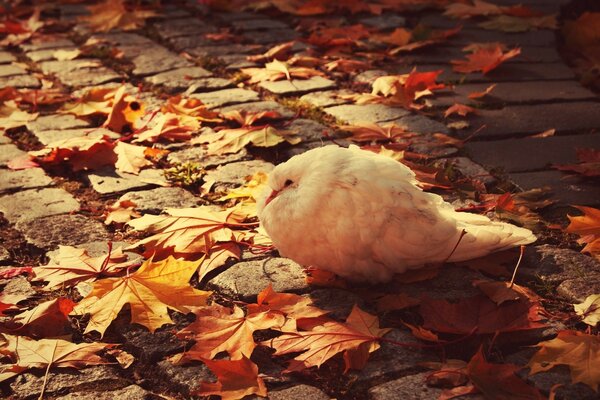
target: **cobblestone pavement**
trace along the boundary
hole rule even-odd
[[[160,102],[159,93],[186,93],[217,110],[277,110],[287,119],[304,110],[293,123],[302,128],[303,143],[280,149],[261,158],[244,151],[218,160],[203,156],[202,148],[188,144],[170,145],[169,162],[197,161],[209,171],[207,178],[227,187],[240,186],[252,172],[272,169],[272,164],[337,137],[337,142],[347,143],[327,121],[377,123],[395,121],[423,134],[440,132],[460,138],[472,137],[461,150],[451,150],[439,160],[451,162],[464,176],[477,176],[489,184],[508,181],[524,190],[549,186],[559,205],[600,205],[600,188],[587,180],[552,169],[550,165],[576,163],[575,148],[600,148],[600,102],[595,94],[582,87],[557,52],[556,32],[546,30],[510,33],[484,30],[465,20],[463,30],[440,46],[409,53],[377,68],[345,77],[341,75],[240,86],[235,75],[242,68],[258,65],[247,60],[247,56],[261,54],[273,45],[302,37],[293,27],[299,17],[277,18],[254,12],[213,12],[194,2],[168,6],[141,31],[94,33],[78,23],[70,33],[39,38],[16,47],[0,50],[0,87],[41,88],[41,77],[51,76],[77,93],[93,87],[115,86],[124,81],[141,88],[140,95],[148,105]],[[138,176],[108,170],[81,172],[76,185],[69,185],[64,176],[38,168],[14,171],[6,168],[8,162],[26,153],[20,132],[27,132],[42,144],[84,134],[90,122],[69,115],[45,114],[0,138],[0,210],[5,218],[1,228],[23,242],[19,250],[0,244],[0,262],[4,265],[20,264],[25,251],[35,255],[54,250],[60,245],[77,245],[101,254],[107,241],[122,239],[100,221],[93,208],[120,198],[134,199],[144,213],[158,213],[167,207],[192,207],[201,203],[197,195],[177,187],[161,187],[165,180],[160,169],[145,169]],[[167,328],[152,334],[138,326],[123,325],[114,333],[145,366],[132,371],[110,366],[96,366],[77,372],[51,372],[46,394],[53,399],[144,399],[166,394],[174,398],[187,398],[202,379],[212,379],[204,365],[174,366],[165,359],[183,348]],[[442,389],[424,386],[425,370],[416,365],[436,357],[426,351],[397,347],[384,343],[363,370],[334,378],[340,371],[324,366],[318,375],[281,375],[275,364],[265,371],[271,399],[327,399],[335,393],[341,398],[398,399],[437,399]],[[249,257],[214,278],[210,283],[223,294],[245,300],[252,299],[271,282],[276,290],[310,295],[317,305],[332,311],[335,317],[344,318],[354,303],[364,304],[364,299],[350,290],[309,287],[299,265],[284,259],[259,260]],[[551,285],[567,301],[582,301],[587,295],[600,292],[600,264],[576,251],[545,244],[528,248],[523,275]],[[455,90],[441,91],[432,99],[433,109],[426,114],[380,104],[355,105],[335,96],[367,87],[379,75],[409,72],[415,65],[419,71],[444,70],[441,80],[456,83]],[[461,47],[476,40],[522,46],[522,54],[487,75],[469,74],[466,79],[451,71],[449,59],[461,58]],[[427,291],[433,298],[452,298],[453,293],[472,293],[471,281],[481,273],[463,270],[460,277],[448,269],[429,282],[407,285],[415,292]],[[494,82],[499,85],[468,121],[469,127],[459,130],[448,128],[442,112],[455,102],[473,104],[466,94],[484,89]],[[586,399],[599,398],[587,386],[570,384],[567,370],[556,370],[527,378],[546,394],[554,384],[563,384],[556,399]],[[124,54],[117,62],[106,57],[59,61],[53,58],[56,50],[72,50],[90,37],[106,40]],[[37,398],[43,375],[29,372],[20,375],[2,390],[13,399]],[[514,335],[506,338],[512,363],[526,363],[531,349],[518,350],[517,344],[531,344],[554,333],[558,326],[535,333],[535,339]],[[389,13],[379,17],[357,14],[348,21],[390,30],[405,23],[405,16]],[[502,4],[525,3],[545,13],[558,12],[563,0],[496,0]],[[436,12],[424,11],[415,16],[432,27],[448,29],[457,23]],[[88,12],[84,5],[66,4],[54,8],[61,21],[72,21]],[[219,33],[225,26],[244,38],[240,43],[219,42],[203,39],[205,33]],[[12,280],[3,291],[18,294],[32,288],[25,279]],[[392,332],[393,340],[413,342],[408,331],[397,328]],[[553,128],[557,133],[550,137],[531,137]],[[299,42],[292,50],[302,52],[307,46]]]

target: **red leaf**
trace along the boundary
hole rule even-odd
[[[445,111],[444,116],[446,118],[453,114],[457,114],[461,116],[465,116],[470,113],[476,113],[476,109],[466,105],[458,103],[455,103],[455,104],[451,106]]]
[[[472,53],[466,56],[467,60],[450,60],[454,65],[453,69],[458,72],[465,73],[479,72],[480,71],[485,74],[498,67],[502,63],[520,54],[521,50],[520,48],[516,48],[505,53],[502,51],[501,46],[497,45],[491,48],[481,47]]]
[[[217,382],[213,383],[202,382],[195,394],[202,396],[215,395],[220,395],[222,400],[235,400],[240,399],[247,395],[254,394],[261,396],[267,396],[267,389],[262,379],[258,375],[258,367],[251,361],[245,357],[239,360],[202,360],[217,378]]]
[[[0,279],[6,279],[11,278],[17,276],[21,274],[31,274],[33,271],[32,267],[3,267],[5,268],[0,268]]]

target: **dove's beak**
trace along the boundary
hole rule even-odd
[[[266,199],[265,204],[265,206],[269,204],[270,202],[276,198],[279,193],[280,192],[276,190],[272,190],[272,191]]]

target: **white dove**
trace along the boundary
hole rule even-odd
[[[351,146],[347,148],[329,145],[300,154],[274,168],[268,178],[269,189],[258,203],[258,215],[261,223],[281,255],[304,265],[330,271],[352,281],[385,282],[390,280],[394,274],[421,267],[428,263],[469,260],[512,247],[532,243],[537,239],[530,230],[506,223],[492,221],[484,216],[457,211],[439,195],[422,191],[417,185],[414,172],[404,165],[390,158]]]

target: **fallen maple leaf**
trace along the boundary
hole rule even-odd
[[[213,383],[201,382],[199,389],[193,393],[200,396],[218,395],[223,400],[237,400],[249,395],[254,394],[258,396],[267,396],[267,390],[263,381],[258,375],[258,367],[252,361],[244,357],[239,360],[202,360],[206,365],[217,378],[217,382]]]
[[[494,83],[486,88],[484,91],[480,92],[473,92],[468,95],[468,98],[471,99],[478,99],[483,97],[489,94],[497,85],[497,83]]]
[[[121,200],[107,206],[104,216],[105,218],[104,224],[109,225],[113,223],[118,224],[124,224],[128,222],[132,219],[142,217],[135,209],[137,205],[133,202],[128,200]]]
[[[70,138],[50,143],[45,148],[38,151],[29,151],[30,155],[36,157],[36,161],[42,164],[62,164],[67,163],[71,165],[74,171],[93,169],[97,169],[109,165],[114,165],[117,159],[114,149],[115,144],[110,141],[107,137],[101,134],[90,134],[85,136]]]
[[[411,38],[412,42],[407,43],[394,48],[387,52],[389,55],[393,56],[399,53],[413,51],[425,47],[441,43],[445,41],[449,38],[457,34],[462,30],[462,26],[458,26],[447,30],[433,30],[428,27],[417,26],[411,34]],[[400,41],[403,39],[400,36]]]
[[[290,372],[312,367],[319,366],[340,352],[345,352],[345,358],[346,370],[357,364],[356,358],[360,360],[359,364],[365,361],[369,354],[379,348],[379,340],[391,329],[380,329],[377,318],[360,310],[356,305],[344,323],[330,321],[314,327],[311,331],[292,333],[286,333],[276,338],[261,343],[275,349],[275,355],[303,352],[291,361],[286,371]]]
[[[437,77],[444,71],[442,70],[427,72],[417,72],[415,67],[409,74],[385,76],[379,77],[373,82],[371,95],[382,95],[387,98],[391,104],[398,104],[407,107],[411,106],[415,108],[414,101],[424,96],[432,94],[432,90],[444,89],[446,85],[436,82]]]
[[[340,129],[352,133],[350,140],[357,142],[386,141],[394,141],[398,139],[409,139],[417,135],[406,130],[406,128],[395,123],[387,123],[377,124],[364,122],[366,123],[357,123],[353,125],[345,125],[339,126]]]
[[[130,30],[138,29],[144,25],[146,19],[157,15],[153,10],[148,10],[127,9],[124,0],[108,0],[99,4],[88,6],[90,12],[89,16],[80,17],[80,19],[87,22],[95,32],[106,32],[113,29]]]
[[[0,335],[6,342],[0,349],[1,353],[10,359],[13,363],[8,365],[4,365],[0,372],[0,382],[31,368],[49,369],[53,367],[62,368],[80,368],[92,365],[106,364],[107,362],[95,353],[113,345],[102,343],[85,343],[77,344],[58,339],[48,339],[34,340],[24,336],[15,336],[4,334]]]
[[[366,62],[358,60],[344,59],[339,59],[328,63],[323,66],[328,71],[338,71],[342,72],[349,73],[359,72],[371,68],[370,64]]]
[[[138,121],[144,114],[144,104],[131,96],[128,96],[125,91],[126,88],[124,84],[115,92],[112,104],[112,108],[109,113],[106,120],[102,126],[118,133],[128,133],[133,131]]]
[[[16,315],[13,319],[6,323],[7,328],[12,332],[21,335],[26,335],[34,338],[60,336],[66,334],[66,328],[70,327],[68,315],[72,310],[75,304],[74,302],[67,298],[59,297],[59,298],[43,302],[32,309]]]
[[[208,149],[209,153],[214,154],[222,154],[237,153],[243,148],[251,144],[257,147],[272,147],[284,142],[292,144],[298,144],[303,139],[294,132],[277,129],[269,125],[258,127],[246,127],[231,129],[223,129],[217,132],[206,134],[199,137],[200,142],[209,144]]]
[[[445,300],[438,300],[427,298],[422,299],[420,306],[420,313],[424,320],[423,327],[438,332],[467,335],[473,333],[483,334],[501,332],[508,332],[541,328],[546,326],[538,321],[542,319],[539,315],[541,308],[537,303],[521,300],[498,305],[483,295],[461,299],[453,304]]]
[[[554,168],[564,171],[572,171],[588,177],[596,177],[600,176],[600,150],[596,149],[577,148],[576,151],[576,155],[579,162],[580,163],[568,165],[553,165]]]
[[[421,301],[419,299],[413,298],[405,293],[398,294],[387,294],[377,298],[376,301],[376,307],[378,312],[400,310],[418,305]]]
[[[473,286],[478,288],[491,300],[498,305],[500,305],[507,301],[516,301],[522,299],[536,302],[542,299],[529,289],[510,282],[494,281],[483,279],[473,281]]]
[[[582,321],[591,326],[594,327],[600,322],[600,294],[594,294],[587,297],[582,303],[573,305],[575,310],[576,314],[582,317]]]
[[[91,282],[99,277],[106,276],[110,276],[123,269],[133,266],[138,261],[127,261],[128,256],[122,252],[120,248],[112,252],[109,246],[109,254],[91,258],[86,249],[60,245],[59,248],[59,253],[54,263],[33,268],[36,281],[44,281],[48,282],[47,289],[51,289],[60,285],[67,287],[72,286],[80,282]]]
[[[119,141],[114,148],[114,151],[117,156],[117,159],[115,163],[115,167],[118,171],[138,175],[142,168],[153,165],[151,161],[147,160],[145,156],[147,147],[134,145]]]
[[[476,109],[472,107],[463,104],[457,103],[455,103],[455,104],[449,107],[444,113],[444,117],[447,118],[451,115],[453,114],[457,114],[464,117],[465,116],[470,113],[477,113]]]
[[[295,43],[294,41],[289,41],[291,42],[282,43],[275,46],[271,48],[264,53],[259,55],[255,55],[247,56],[247,60],[253,62],[262,63],[274,60],[278,60],[282,61],[287,60]]]
[[[494,15],[500,14],[503,12],[503,8],[497,5],[480,0],[474,0],[471,2],[458,3],[458,2],[447,5],[444,14],[454,18],[467,19],[472,17]]]
[[[11,101],[6,101],[0,104],[0,132],[9,129],[17,127],[26,125],[26,123],[35,120],[39,115],[39,113],[29,113],[25,111],[19,109],[19,108],[14,100],[9,100]]]
[[[196,98],[187,98],[179,95],[169,97],[166,103],[161,106],[161,111],[164,113],[170,113],[185,116],[193,117],[200,122],[222,122],[222,118],[219,118],[219,113],[214,111],[208,110],[202,101]]]
[[[600,336],[584,334],[583,332],[564,330],[566,331],[560,331],[555,339],[539,343],[540,349],[533,356],[526,366],[531,368],[530,375],[549,370],[557,365],[566,365],[570,368],[572,382],[575,383],[581,382],[589,386],[597,392],[600,384]]]
[[[203,259],[198,271],[198,280],[201,281],[212,271],[224,265],[230,258],[239,259],[241,256],[241,251],[240,247],[237,243],[229,242],[225,242],[223,243],[217,243],[210,248],[208,254]]]
[[[31,275],[33,271],[32,267],[0,267],[0,279],[7,279],[23,274]]]
[[[138,130],[134,134],[135,139],[131,142],[138,143],[145,142],[154,143],[161,139],[172,141],[186,141],[192,138],[192,134],[200,128],[200,123],[197,117],[186,115],[181,115],[170,113],[159,113],[147,124]]]
[[[140,218],[132,220],[127,224],[136,230],[153,234],[126,249],[134,249],[140,246],[144,246],[144,256],[150,256],[154,254],[156,258],[162,258],[168,255],[185,256],[209,253],[214,244],[218,242],[230,242],[243,235],[242,230],[235,233],[233,229],[250,228],[242,223],[247,217],[236,210],[215,211],[213,207],[201,206],[196,208],[172,209],[163,210],[167,215],[145,215]]]
[[[496,68],[502,63],[520,54],[521,50],[520,48],[515,48],[505,53],[502,50],[500,46],[496,46],[493,48],[481,48],[466,56],[467,60],[451,60],[454,71],[464,73],[481,72],[486,74]]]
[[[306,67],[299,67],[291,66],[276,59],[271,62],[266,64],[264,68],[242,68],[241,72],[251,77],[248,81],[248,83],[257,83],[265,81],[275,81],[285,79],[291,80],[292,78],[303,79],[307,79],[313,76],[325,76],[325,74],[315,69]]]
[[[243,187],[229,190],[226,195],[218,199],[220,201],[226,201],[232,199],[236,202],[242,211],[250,217],[255,217],[257,214],[257,202],[267,187],[267,173],[260,171],[254,174],[254,175],[246,177],[246,182]]]
[[[568,215],[570,223],[564,231],[568,233],[574,233],[579,235],[578,243],[587,245],[581,251],[589,253],[595,257],[600,257],[600,209],[582,206],[573,206],[585,214],[580,216],[574,216]]]
[[[179,260],[170,257],[164,260],[155,262],[151,259],[145,261],[136,272],[123,277],[103,279],[95,282],[92,290],[73,310],[73,315],[81,315],[90,314],[90,319],[84,333],[98,331],[102,337],[110,324],[116,317],[125,304],[129,304],[131,308],[131,322],[140,324],[148,328],[152,332],[163,325],[172,322],[167,309],[172,309],[185,313],[191,312],[189,307],[205,305],[211,292],[198,290],[189,285],[189,281],[200,265],[200,261],[195,262]]]
[[[536,387],[529,385],[517,376],[516,372],[523,368],[516,365],[510,364],[493,364],[486,361],[483,354],[483,349],[480,347],[479,351],[472,357],[467,366],[466,371],[473,385],[483,394],[486,399],[505,400],[513,400],[517,399],[530,400],[544,400],[547,398],[542,395]]]
[[[269,311],[246,313],[240,308],[234,305],[233,310],[217,305],[212,305],[208,310],[200,308],[195,311],[196,321],[176,333],[178,337],[185,340],[195,339],[195,344],[183,354],[182,360],[192,360],[213,359],[219,352],[226,351],[229,355],[231,360],[238,360],[250,357],[256,345],[253,338],[253,333],[258,330],[275,329],[282,327],[286,319],[282,314]]]
[[[114,99],[114,96],[117,90],[112,88],[92,88],[86,92],[79,98],[73,102],[65,103],[59,112],[73,114],[77,116],[87,116],[96,114],[107,115],[110,113],[112,103]]]

